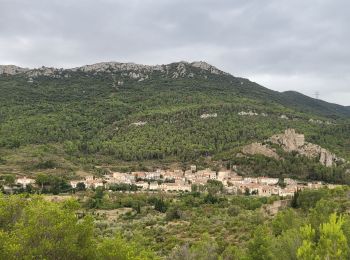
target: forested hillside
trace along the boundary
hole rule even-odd
[[[270,136],[291,127],[306,135],[306,140],[320,145],[346,159],[350,159],[350,112],[349,108],[313,99],[294,92],[281,93],[267,89],[246,79],[238,78],[223,72],[203,62],[191,63],[180,62],[161,66],[147,66],[131,64],[103,63],[69,70],[42,68],[34,70],[3,70],[0,79],[0,172],[34,172],[38,170],[74,174],[78,169],[92,170],[94,165],[125,165],[125,167],[146,167],[168,165],[174,162],[185,164],[195,162],[200,165],[208,165],[213,166],[235,160],[235,155],[242,146],[257,140],[261,141]],[[239,115],[240,112],[252,112],[253,115]],[[277,172],[284,167],[279,165]]]

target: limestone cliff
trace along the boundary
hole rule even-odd
[[[305,138],[303,134],[297,134],[294,129],[287,129],[284,134],[280,134],[272,136],[269,140],[273,143],[278,144],[286,151],[289,152],[294,151],[298,151],[300,147],[304,146],[305,142]]]
[[[249,145],[243,147],[242,152],[245,154],[253,155],[258,154],[277,159],[279,159],[279,157],[277,153],[271,148],[270,148],[267,146],[256,142]]]
[[[330,167],[335,166],[337,162],[342,161],[344,162],[345,160],[336,156],[336,155],[316,144],[305,142],[305,137],[303,134],[299,134],[293,129],[288,129],[282,134],[278,134],[271,137],[265,141],[281,146],[286,152],[290,152],[294,151],[302,155],[306,156],[310,158],[314,158],[319,157],[319,162],[323,165]],[[263,145],[260,143],[254,143],[243,147],[242,151],[244,154],[248,154],[252,155],[257,154],[261,154],[265,156],[277,159],[279,158],[276,152],[271,148],[267,145]]]
[[[55,78],[66,77],[71,73],[77,72],[90,73],[94,74],[99,73],[108,73],[119,74],[120,76],[141,81],[149,79],[153,73],[159,73],[165,76],[173,79],[186,77],[191,78],[195,76],[206,77],[205,73],[220,75],[228,75],[228,74],[207,63],[202,61],[189,63],[189,62],[182,61],[180,62],[164,65],[144,65],[132,63],[107,62],[103,62],[90,65],[86,65],[79,67],[67,69],[48,67],[44,67],[32,69],[22,68],[12,65],[0,65],[0,75],[10,75],[23,74],[30,78],[34,78],[40,76],[46,76]]]
[[[13,65],[0,65],[0,75],[2,74],[11,75],[15,75],[15,74],[27,72],[30,69],[18,67]]]

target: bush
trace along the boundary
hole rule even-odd
[[[166,221],[170,221],[178,219],[181,219],[182,212],[177,208],[171,208],[167,211],[166,216]]]
[[[239,215],[240,211],[241,213],[241,209],[240,207],[236,205],[231,205],[233,206],[230,206],[227,210],[228,215],[234,217],[238,215]]]

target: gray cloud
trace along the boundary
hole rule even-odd
[[[350,47],[349,18],[350,2],[345,0],[296,0],[292,1],[282,0],[210,0],[130,0],[126,1],[110,0],[50,0],[0,0],[0,64],[13,64],[30,67],[47,66],[70,67],[102,61],[129,61],[148,64],[167,63],[182,60],[204,60],[234,75],[247,77],[270,88],[282,91],[292,89],[310,95],[319,90],[322,99],[350,106],[350,89],[348,85],[350,78]]]

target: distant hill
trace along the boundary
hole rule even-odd
[[[150,66],[128,63],[105,62],[71,69],[46,68],[28,69],[9,65],[0,67],[0,165],[7,171],[17,167],[24,171],[32,171],[45,165],[53,165],[52,171],[62,171],[101,164],[138,165],[145,163],[163,164],[196,162],[204,165],[211,161],[228,161],[240,147],[255,140],[261,140],[289,128],[294,128],[305,134],[308,141],[318,144],[345,158],[350,158],[350,108],[317,100],[292,91],[282,93],[268,89],[246,79],[233,76],[205,62],[178,62],[165,65]],[[55,164],[45,164],[46,161],[55,161]]]
[[[312,113],[322,115],[333,117],[338,116],[343,116],[350,117],[350,111],[349,107],[347,107],[312,98],[295,91],[287,91],[282,93],[283,99],[283,104],[287,106],[293,107],[293,108],[298,110]]]

